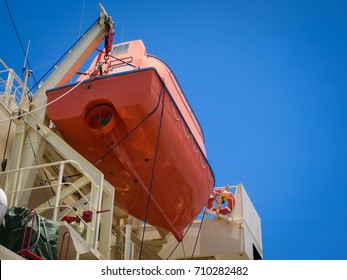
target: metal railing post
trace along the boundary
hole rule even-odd
[[[125,243],[124,256],[124,260],[131,260],[133,255],[131,243],[131,225],[127,224],[125,226]]]
[[[58,183],[56,195],[55,205],[54,207],[53,218],[53,222],[56,223],[57,221],[58,212],[59,200],[60,202],[61,189],[63,177],[64,169],[64,162],[61,162],[59,170]]]
[[[8,105],[11,93],[12,85],[13,87],[14,74],[13,69],[9,69],[8,74],[4,96],[5,101],[4,99],[6,105]]]

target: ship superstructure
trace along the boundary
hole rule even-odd
[[[203,141],[203,133],[191,108],[170,68],[157,58],[147,55],[141,41],[135,41],[112,46],[113,22],[102,7],[102,12],[97,22],[40,88],[33,94],[15,73],[2,61],[0,97],[0,154],[4,155],[0,175],[0,186],[6,196],[7,211],[3,224],[3,229],[7,236],[3,242],[11,248],[0,247],[0,258],[70,259],[262,259],[261,226],[259,217],[242,185],[214,189],[214,178],[212,170],[208,163]],[[68,83],[85,61],[104,39],[105,48],[86,71],[72,85]],[[22,218],[21,235],[16,243],[7,242],[11,237],[9,226],[16,216]],[[53,249],[47,245],[47,239],[54,243]]]

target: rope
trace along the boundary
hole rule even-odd
[[[86,74],[85,78],[83,79],[67,92],[61,96],[54,100],[49,103],[48,103],[29,112],[22,114],[17,115],[19,116],[9,118],[7,119],[0,120],[0,123],[23,117],[32,113],[40,110],[52,104],[60,99],[72,91],[78,86],[85,80],[91,76],[97,69],[96,70],[96,66],[91,72]],[[39,82],[41,82],[46,75],[68,54],[72,48],[74,48],[78,43],[84,36],[83,33],[78,40],[57,60],[46,72],[35,84],[27,93],[28,94],[32,92],[33,88],[37,86]],[[85,33],[89,32],[89,30],[98,22],[98,18],[86,31]],[[29,64],[29,60],[28,62],[28,66]]]
[[[47,232],[45,221],[43,217],[39,216],[39,228],[40,226],[40,222],[42,222],[43,228],[44,233],[46,241],[42,241],[48,246],[48,251],[50,259],[53,260],[54,260],[53,251],[52,253],[52,248],[50,240],[50,237]]]
[[[154,174],[155,165],[156,161],[157,151],[159,143],[160,132],[162,121],[162,117],[164,105],[164,100],[162,100],[163,105],[162,108],[158,137],[157,143],[154,160],[150,185],[148,200],[146,208],[145,222],[143,231],[142,236],[139,258],[140,259],[142,254],[144,239],[144,235],[147,222],[149,206],[151,191],[152,191],[152,187]],[[157,104],[153,111],[151,112],[138,124],[126,135],[107,152],[94,164],[94,166],[98,165],[101,161],[105,159],[114,149],[124,141],[139,127],[158,109],[161,100],[161,96],[163,96],[164,92],[163,93],[164,86],[164,84],[157,103]],[[168,260],[174,252],[185,237],[189,230],[193,222],[192,222],[187,229],[182,238],[182,240],[177,243],[176,247],[175,247],[167,258]],[[201,230],[202,223],[201,223],[197,239],[198,238]],[[194,255],[195,249],[194,247],[193,255]],[[214,187],[213,185],[212,190]],[[206,212],[206,207],[205,210]],[[196,243],[195,246],[196,248]]]
[[[195,252],[197,244],[200,234],[203,222],[205,217],[207,205],[208,201],[207,202],[205,205],[204,214],[203,212],[203,217],[200,224],[198,233],[196,239],[194,247],[192,252],[192,256],[191,259],[193,259]],[[169,259],[178,247],[180,243],[182,243],[183,240],[190,229],[194,221],[189,225],[189,226],[183,236],[181,240],[177,243],[175,247],[172,251],[167,258],[168,261]],[[211,193],[212,192],[214,188],[214,184],[211,189]],[[185,255],[185,252],[184,253]]]
[[[185,260],[187,258],[186,255],[184,244],[185,243],[181,242],[183,253]]]
[[[200,163],[202,168],[205,169],[207,167],[207,163],[204,165],[202,161],[201,154],[199,154]]]
[[[2,171],[5,171],[6,170],[7,160],[8,159],[5,159],[7,149],[9,138],[12,122],[12,121],[11,119],[9,126],[7,135],[6,140],[4,151],[2,163]]]
[[[10,118],[6,119],[0,120],[0,123],[7,122],[5,121],[10,121],[15,119],[19,119],[25,116],[33,113],[43,109],[47,107],[52,104],[61,99],[74,90],[82,83],[94,73],[97,69],[96,66],[91,72],[87,74],[84,78],[69,90],[57,98],[48,103],[45,104],[35,109],[25,113],[21,114],[17,115],[19,116],[14,116]]]
[[[81,16],[79,29],[78,38],[79,38],[81,34],[82,24],[84,16],[85,2],[85,0],[83,0],[83,3]]]
[[[35,214],[35,220],[30,221],[32,222],[31,226],[34,230],[34,222],[36,221],[38,225],[38,231],[37,238],[35,242],[30,248],[30,251],[34,252],[34,251],[38,245],[39,243],[41,233],[40,220],[37,214],[36,213],[35,211],[33,214],[34,216]],[[31,240],[28,240],[29,246],[30,246]]]
[[[178,247],[181,242],[182,244],[182,242],[189,230],[193,223],[194,222],[192,222],[187,229],[182,238],[176,245],[174,249],[173,249],[169,255],[166,260],[170,260],[169,259]]]
[[[185,128],[185,126],[184,122],[181,122],[182,130],[187,140],[188,139],[192,136],[192,132],[191,134],[189,127],[188,129],[189,131],[187,136],[184,126]],[[195,142],[195,139],[194,140]]]
[[[207,206],[209,198],[208,198],[207,202],[206,202],[204,211],[203,216],[203,217],[200,224],[199,229],[195,243],[192,253],[192,255],[191,259],[193,259],[195,251],[197,244],[201,231],[203,223],[205,219]],[[213,190],[215,186],[213,185],[210,191],[210,193],[213,193]]]
[[[27,124],[25,122],[25,129],[31,148],[31,149],[33,153],[36,165],[38,166],[39,165],[33,144],[28,130]],[[43,169],[43,172],[46,178],[47,182],[49,182],[49,179],[47,174],[44,169],[39,168],[38,171],[40,179],[40,182],[43,182],[43,178],[42,171]],[[53,206],[50,203],[49,198],[47,194],[46,189],[43,189],[46,199],[48,202],[49,207]],[[55,193],[52,187],[50,187],[51,190],[53,194],[54,197],[55,195]],[[54,210],[50,209],[52,213],[54,212],[52,211]]]
[[[34,87],[36,87],[38,83],[42,81],[45,76],[48,75],[48,74],[66,55],[70,53],[71,49],[75,47],[84,36],[84,34],[82,34],[79,39],[77,39],[75,43],[71,45],[71,47],[58,59],[54,65],[52,65],[40,79],[29,91],[28,93],[30,93]],[[99,19],[98,19],[84,32],[87,33],[88,33],[91,28],[97,23]]]
[[[55,58],[57,59],[52,60],[37,66],[31,70],[33,70],[33,71],[45,66],[50,64],[55,63],[59,60],[59,58]]]
[[[200,234],[201,230],[205,215],[206,211],[206,205],[204,210],[203,217],[200,224],[198,233],[196,239],[194,247],[192,253],[191,259],[193,259],[195,252],[197,244]],[[184,244],[182,242],[186,235],[190,229],[191,225],[192,227],[193,222],[192,222],[187,229],[182,238],[176,245],[175,248],[174,248],[166,259],[167,260],[169,260],[172,255],[178,247],[180,243]],[[185,256],[185,251],[184,254]]]
[[[200,235],[203,223],[205,218],[206,208],[207,208],[205,204],[204,214],[203,212],[203,217],[200,224],[198,233],[196,239],[192,253],[191,259],[193,260],[193,259],[195,252],[198,240],[199,240]]]
[[[110,150],[105,153],[94,165],[95,166],[97,165],[103,160],[116,148],[124,141],[138,128],[153,114],[154,114],[157,109],[158,109],[161,99],[161,98],[164,93],[164,84],[161,90],[157,105],[156,106],[152,112],[151,112],[142,120],[129,132],[117,143],[112,147],[111,146]]]
[[[4,0],[5,3],[9,14],[14,28],[18,39],[22,50],[25,58],[26,58],[27,63],[28,63],[29,69],[33,69],[32,68],[30,64],[28,57],[27,59],[26,56],[26,52],[23,45],[18,31],[13,17],[7,2],[7,0]],[[35,83],[35,87],[37,84],[34,74],[33,76],[34,80],[36,84]]]
[[[160,137],[161,133],[162,124],[163,120],[164,109],[165,93],[163,96],[162,103],[162,107],[161,112],[159,125],[158,132],[157,141],[155,149],[155,155],[154,155],[152,171],[150,184],[149,189],[148,199],[146,208],[146,212],[145,217],[141,243],[139,255],[139,261],[141,258],[144,240],[144,236],[146,228],[148,215],[149,211],[150,199],[152,191],[156,162],[158,153]],[[164,86],[163,84],[161,92],[162,91],[163,91]]]
[[[52,104],[62,98],[66,95],[72,91],[84,81],[88,78],[97,70],[97,66],[89,73],[87,73],[83,79],[67,92],[56,99],[48,103],[29,112],[23,114],[19,114],[17,117],[13,117],[6,119],[0,120],[0,124],[1,123],[22,117],[30,114],[40,110]],[[33,88],[35,88],[52,69],[69,53],[71,49],[75,47],[84,36],[83,33],[76,42],[58,59],[46,72],[39,80],[39,81],[35,83],[35,85],[26,93],[28,94],[32,92]],[[98,18],[86,31],[85,33],[88,33],[91,28],[98,22]],[[6,4],[7,6],[7,4],[6,0],[5,0]],[[28,62],[28,66],[29,64],[29,60]],[[24,50],[23,46],[22,49]]]
[[[75,43],[57,60],[55,64],[50,67],[46,72],[39,80],[39,81],[35,83],[35,84],[28,92],[28,94],[33,91],[31,90],[39,84],[43,79],[46,75],[47,76],[50,71],[54,68],[55,68],[58,63],[69,53],[70,53],[71,49],[75,47],[84,36],[83,34],[82,34],[79,39],[77,39]],[[89,32],[89,31],[98,21],[97,19],[86,31],[85,33]]]
[[[179,121],[181,119],[181,115],[180,114],[177,118],[176,115],[174,107],[174,103],[172,101],[170,102],[172,106],[173,115],[176,121]]]
[[[192,113],[198,125],[199,129],[198,129],[200,132],[204,143],[205,143],[205,139],[203,130],[202,129],[201,125],[193,110],[190,105],[179,82],[170,66],[163,60],[161,58],[151,55],[147,54],[147,57],[156,59],[160,61],[167,69],[170,74],[172,75],[174,84],[177,84],[178,87],[175,86],[178,92],[180,92],[184,97],[185,95],[186,101],[187,101],[190,113]]]

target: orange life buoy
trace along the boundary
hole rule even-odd
[[[218,209],[218,208],[213,206],[213,201],[215,201],[217,196],[221,197],[224,190],[222,189],[217,189],[213,191],[208,201],[208,205],[207,206],[209,210],[213,211],[218,211],[219,214],[226,215],[232,211],[235,205],[236,200],[234,196],[231,192],[229,192],[227,200],[228,202],[227,206],[222,208],[221,206],[219,210],[219,212]]]

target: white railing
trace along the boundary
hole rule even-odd
[[[9,68],[1,58],[0,59],[0,102],[2,102],[6,107],[9,106],[10,101],[13,100],[14,103],[18,106],[20,102],[23,91],[23,82],[22,81],[14,71],[13,69]],[[23,92],[28,93],[28,89],[26,88]]]
[[[11,188],[6,191],[8,202],[8,207],[23,207],[34,208],[38,214],[41,214],[50,219],[58,225],[64,216],[76,217],[84,226],[84,232],[82,236],[92,251],[98,251],[98,239],[100,231],[100,210],[106,210],[113,211],[113,209],[101,209],[106,206],[102,204],[102,199],[104,192],[110,190],[107,188],[103,188],[103,181],[101,185],[97,184],[93,179],[76,161],[70,160],[49,163],[6,171],[0,173],[0,181],[4,182],[9,174],[14,174],[14,183]],[[30,173],[42,178],[31,188],[26,188],[26,183],[23,179],[27,174],[25,173]],[[92,214],[91,221],[85,221],[83,218],[83,211],[90,211]],[[104,259],[109,256],[103,256]]]

